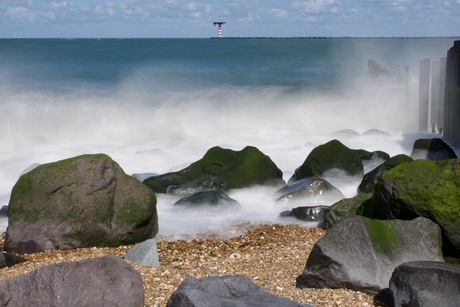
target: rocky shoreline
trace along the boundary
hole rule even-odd
[[[295,287],[295,280],[302,272],[310,252],[314,245],[325,233],[324,229],[316,228],[308,228],[298,224],[274,225],[235,225],[235,230],[241,231],[244,227],[246,232],[239,236],[231,238],[220,238],[213,236],[201,239],[175,240],[166,239],[160,236],[156,238],[160,263],[160,267],[142,267],[130,262],[133,267],[142,274],[145,294],[145,306],[165,306],[168,299],[187,276],[192,276],[198,278],[227,275],[242,274],[248,277],[261,287],[278,296],[290,299],[301,304],[307,303],[316,306],[373,306],[373,296],[362,292],[343,289],[301,289]],[[0,270],[0,279],[6,279],[27,273],[50,264],[68,261],[76,261],[108,255],[114,255],[122,257],[132,246],[122,246],[115,248],[82,248],[71,250],[56,250],[51,252],[22,255],[29,261],[5,268]]]

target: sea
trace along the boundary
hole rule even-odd
[[[413,142],[418,138],[440,137],[437,133],[418,132],[418,94],[419,62],[426,58],[437,60],[444,56],[457,38],[303,38],[203,39],[0,39],[0,207],[8,205],[12,188],[20,176],[37,165],[89,153],[106,153],[116,161],[126,173],[138,178],[180,170],[203,157],[209,148],[216,146],[240,151],[247,146],[254,146],[270,157],[282,171],[287,181],[315,147],[336,138],[351,149],[380,150],[392,155],[411,154]],[[292,204],[274,202],[274,187],[257,186],[229,191],[229,196],[242,204],[239,210],[184,210],[174,206],[177,196],[158,194],[159,235],[168,238],[195,237],[207,233],[228,235],[235,234],[235,225],[252,225],[262,223],[288,223],[296,221],[279,219],[279,213],[292,209]],[[355,196],[361,178],[350,178],[336,170],[325,177],[348,197]],[[329,205],[333,203],[320,199],[310,199],[302,206]],[[5,231],[8,221],[4,216],[0,221],[0,231]],[[370,73],[369,62],[377,63],[378,72]],[[312,227],[316,223],[299,222]],[[376,165],[366,165],[367,172]]]

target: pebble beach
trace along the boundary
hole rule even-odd
[[[145,306],[165,306],[168,299],[186,277],[191,276],[197,278],[227,275],[242,274],[248,277],[261,287],[278,296],[290,299],[301,304],[309,304],[315,306],[374,306],[373,296],[360,292],[344,289],[302,289],[295,287],[295,280],[302,272],[311,250],[316,242],[325,234],[325,230],[318,228],[311,228],[296,224],[281,225],[277,224],[254,225],[246,224],[234,226],[234,231],[244,230],[243,234],[230,238],[224,238],[213,235],[203,235],[200,239],[195,238],[176,240],[160,237],[156,237],[160,264],[158,268],[148,266],[142,267],[130,262],[133,267],[141,273],[144,285],[145,297]],[[22,256],[28,261],[9,268],[0,269],[0,279],[5,279],[27,273],[47,265],[67,261],[77,261],[111,254],[122,257],[132,246],[122,246],[114,248],[84,248],[63,251],[57,250],[51,252],[31,254]]]

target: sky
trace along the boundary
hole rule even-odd
[[[232,37],[303,37],[318,36],[335,37],[352,36],[357,37],[460,36],[460,0],[309,0],[303,1],[221,0],[182,1],[178,0],[69,0],[65,1],[51,0],[0,0],[0,38],[30,37],[35,38],[74,38],[78,37],[91,38],[138,38],[204,38],[217,36],[217,26],[213,26],[214,21],[224,21],[223,36]]]

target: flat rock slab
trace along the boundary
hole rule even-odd
[[[258,307],[264,307],[268,306],[275,307],[291,307],[310,306],[308,305],[301,305],[285,298],[281,298],[270,293],[253,282],[248,278],[242,275],[228,275],[220,277],[210,277],[199,280],[193,277],[189,277],[181,284],[177,290],[169,299],[166,306],[169,307],[178,307],[182,306],[193,307],[205,307],[224,306],[241,307],[245,306]]]
[[[64,307],[75,306],[117,306],[121,307],[132,306],[144,307],[144,292],[141,275],[131,266],[119,257],[110,255],[104,257],[85,260],[77,262],[63,262],[38,269],[30,273],[6,280],[0,281],[0,305],[5,306],[60,306]]]

